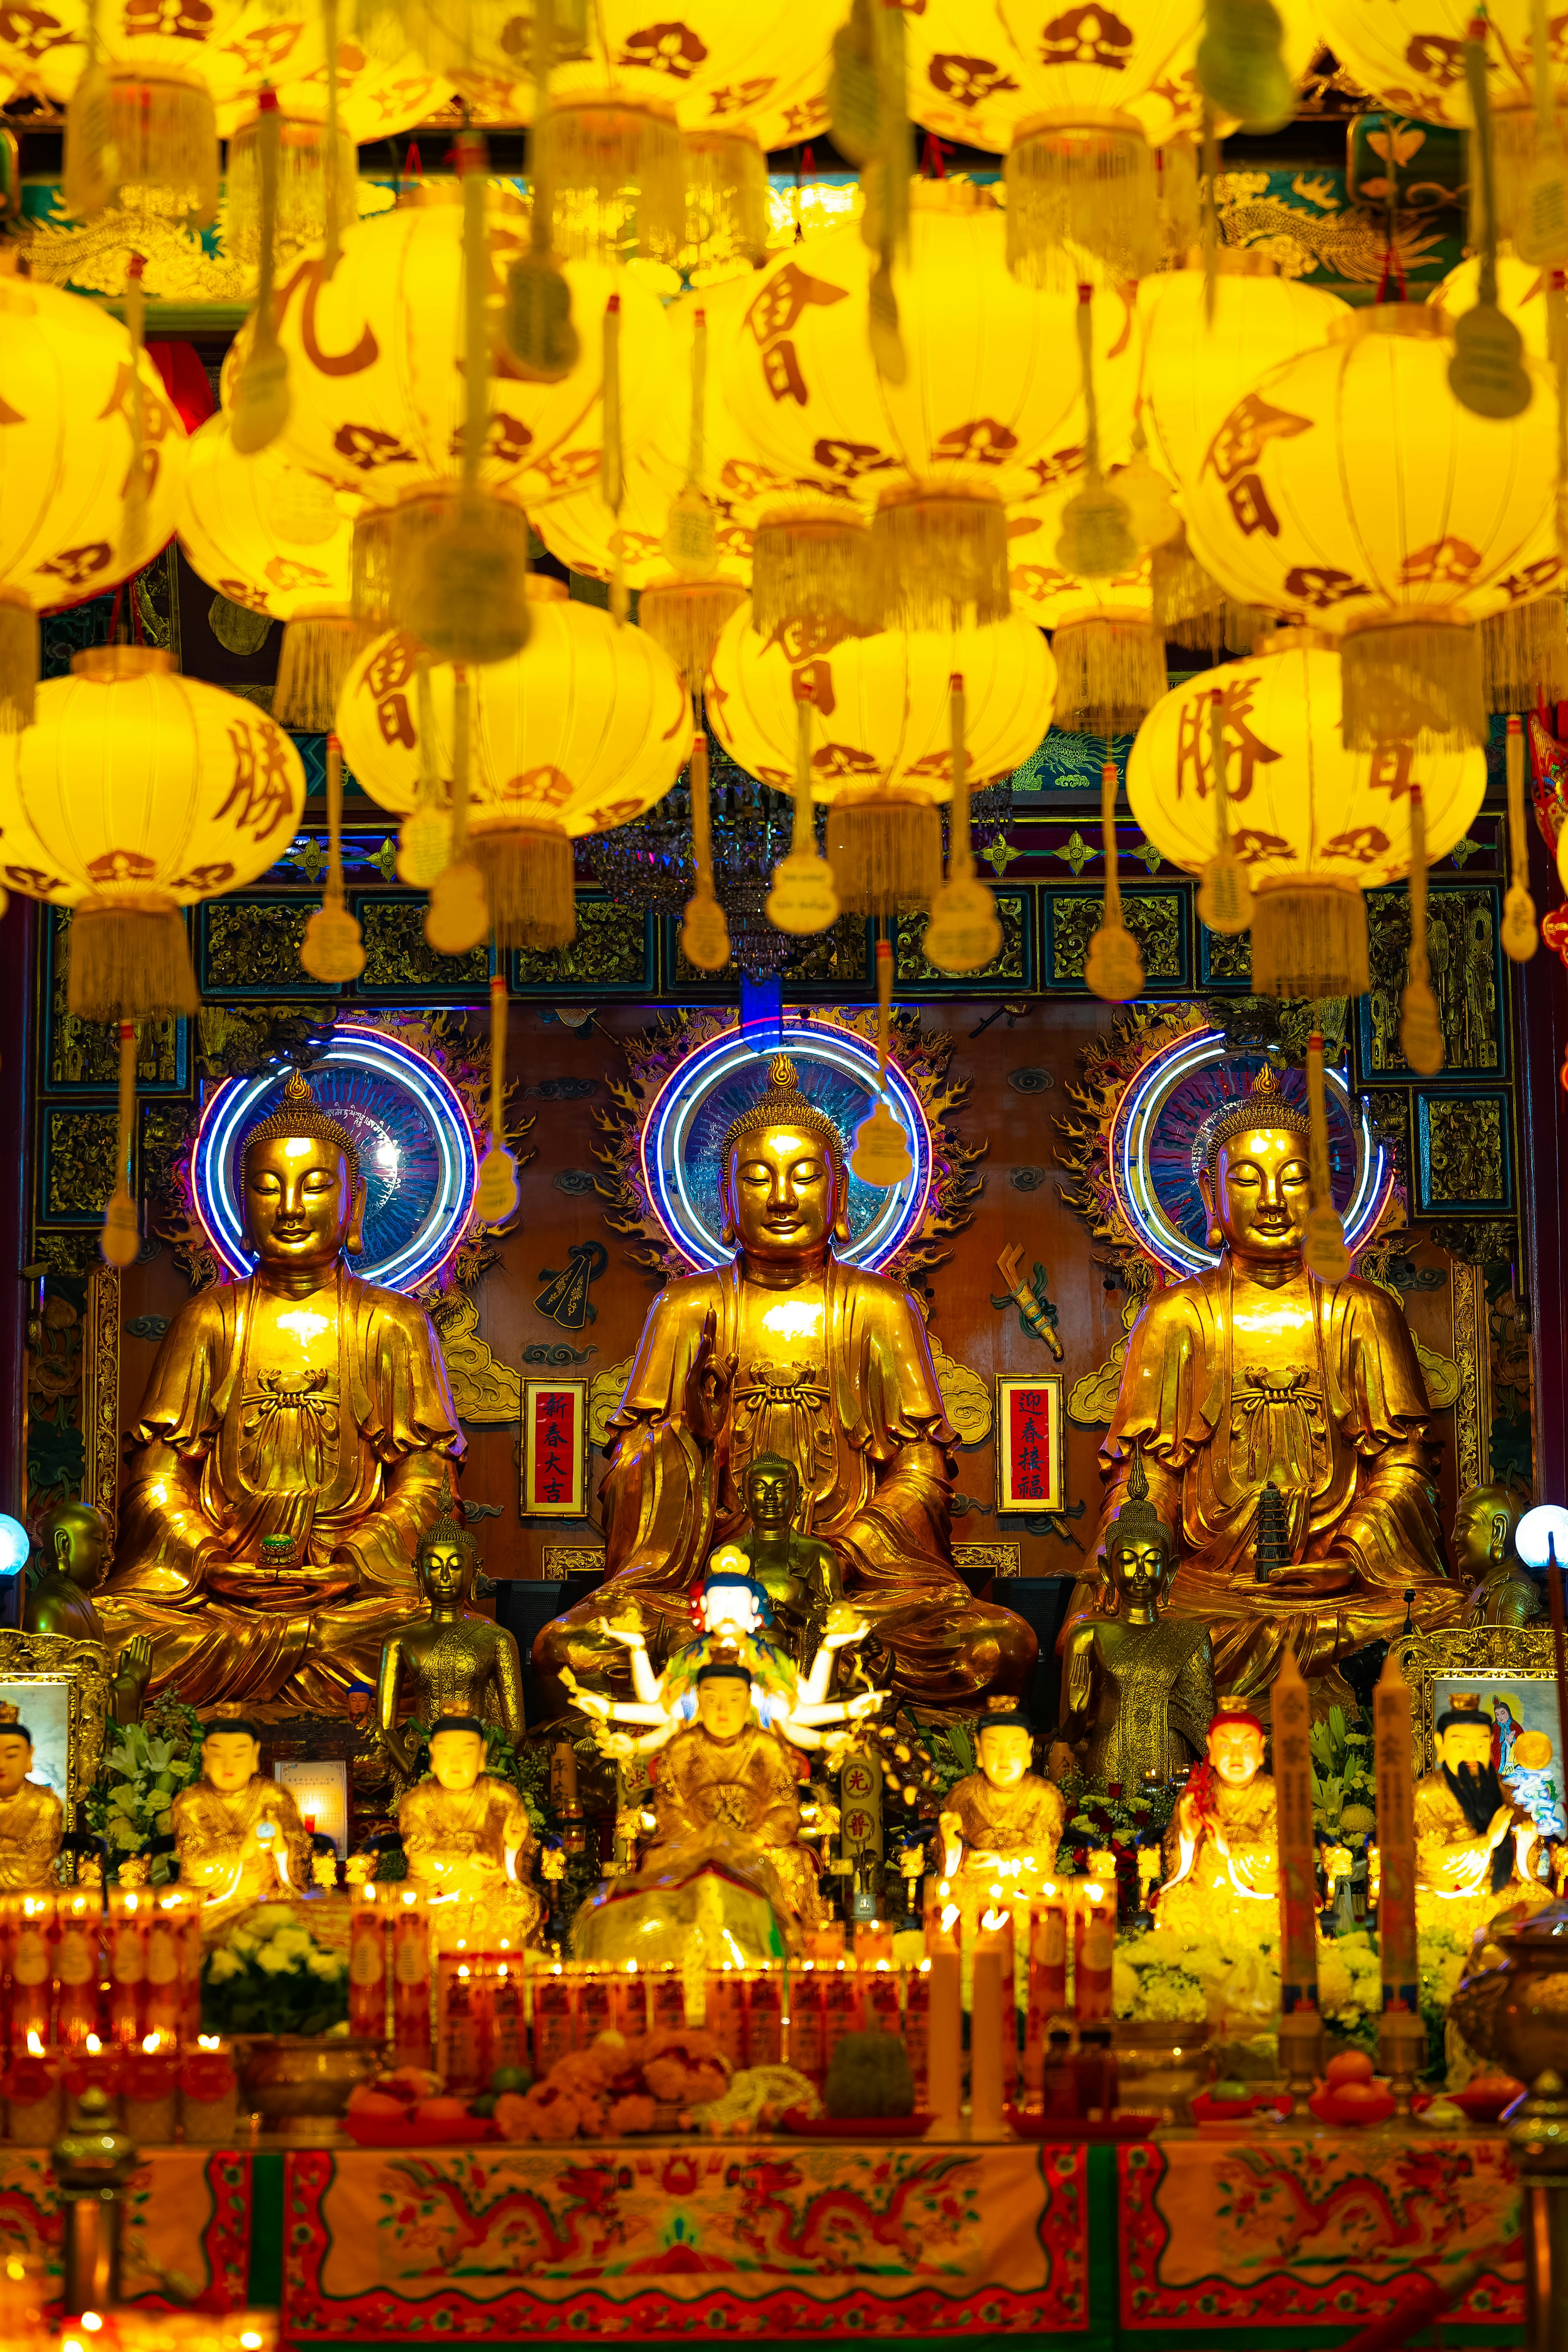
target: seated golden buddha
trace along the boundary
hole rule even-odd
[[[908,1290],[837,1255],[848,1234],[844,1143],[835,1125],[799,1092],[794,1063],[782,1055],[772,1063],[770,1087],[731,1124],[722,1141],[724,1234],[737,1255],[719,1269],[669,1282],[653,1302],[618,1410],[604,1485],[607,1574],[602,1591],[542,1630],[535,1644],[535,1666],[552,1677],[562,1665],[605,1682],[624,1676],[624,1653],[595,1624],[635,1606],[656,1661],[689,1636],[689,1594],[714,1549],[758,1532],[750,1517],[749,1470],[765,1454],[792,1464],[800,1485],[800,1529],[836,1555],[845,1596],[871,1627],[865,1651],[872,1680],[931,1710],[973,1708],[989,1691],[1014,1695],[1024,1688],[1037,1653],[1034,1633],[1008,1611],[973,1600],[952,1563],[950,1523],[957,1438],[945,1415],[921,1313]]]
[[[1415,1587],[1414,1620],[1426,1632],[1458,1623],[1464,1595],[1444,1570],[1434,1485],[1429,1401],[1409,1328],[1398,1301],[1383,1288],[1352,1276],[1329,1287],[1303,1268],[1301,1251],[1310,1192],[1308,1114],[1286,1097],[1267,1065],[1249,1093],[1204,1123],[1192,1160],[1220,1263],[1199,1276],[1156,1291],[1133,1328],[1102,1463],[1109,1481],[1093,1562],[1079,1582],[1063,1644],[1080,1622],[1111,1613],[1102,1548],[1122,1503],[1141,1448],[1154,1511],[1177,1535],[1178,1563],[1166,1604],[1168,1616],[1201,1620],[1211,1631],[1216,1682],[1256,1706],[1266,1700],[1287,1643],[1309,1677],[1364,1643],[1394,1636],[1405,1623],[1405,1591]],[[1259,1498],[1271,1481],[1284,1498],[1289,1560],[1261,1586],[1253,1580]]]
[[[174,1683],[190,1704],[240,1700],[258,1720],[298,1711],[334,1712],[353,1681],[374,1681],[385,1633],[419,1606],[411,1561],[418,1538],[436,1518],[447,1465],[464,1448],[430,1319],[409,1299],[350,1275],[343,1250],[358,1247],[365,1195],[353,1138],[316,1105],[306,1079],[293,1073],[279,1110],[250,1131],[243,1145],[244,1216],[258,1265],[249,1278],[202,1291],[170,1323],[134,1429],[113,1573],[97,1605],[110,1641],[121,1649],[140,1633],[152,1640],[152,1691]]]
[[[486,1746],[484,1725],[471,1714],[439,1715],[429,1729],[429,1775],[405,1790],[398,1803],[398,1823],[406,1859],[408,1884],[420,1889],[432,1903],[432,1923],[438,1948],[448,1950],[461,1938],[482,1949],[499,1936],[519,1948],[534,1937],[544,1908],[528,1879],[538,1848],[522,1798],[512,1785],[483,1771]]]
[[[183,1885],[201,1890],[203,1941],[216,1942],[241,1916],[258,1906],[280,1899],[302,1899],[310,1886],[310,1842],[290,1791],[260,1772],[260,1746],[254,1720],[225,1713],[204,1726],[201,1779],[175,1795],[171,1814]]]

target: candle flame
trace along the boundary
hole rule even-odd
[[[27,2047],[30,2055],[41,2057],[45,2054],[45,2046],[36,2030],[28,2029],[26,2036]]]
[[[100,2054],[103,2047],[98,2034],[89,2032],[86,2038],[85,2049],[89,2054]]]
[[[941,1928],[943,1933],[951,1933],[961,1916],[959,1906],[949,1904],[944,1906],[941,1916]]]
[[[142,2045],[143,2053],[147,2054],[156,2054],[163,2047],[163,2036],[159,2030],[151,2030],[143,2036]]]
[[[198,2046],[203,2050],[216,2051],[221,2048],[221,2037],[216,2035],[197,2034]]]
[[[1010,1914],[1004,1909],[988,1908],[982,1917],[980,1925],[984,1932],[997,1934],[1010,1923]]]

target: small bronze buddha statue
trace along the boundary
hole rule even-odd
[[[795,1531],[801,1499],[800,1479],[794,1464],[778,1454],[765,1453],[752,1457],[743,1485],[752,1531],[737,1538],[737,1548],[745,1554],[752,1576],[766,1592],[772,1609],[772,1638],[805,1670],[821,1642],[828,1611],[844,1597],[837,1558],[828,1545]]]
[[[0,1703],[0,1893],[29,1892],[53,1885],[55,1864],[64,1831],[64,1813],[60,1799],[52,1789],[32,1780],[33,1747],[31,1734],[13,1703]]]
[[[444,1486],[437,1520],[420,1540],[416,1555],[416,1578],[429,1605],[427,1615],[400,1623],[383,1644],[378,1682],[377,1738],[392,1763],[400,1789],[412,1781],[417,1744],[399,1725],[410,1717],[427,1726],[440,1717],[470,1717],[498,1726],[515,1747],[523,1735],[524,1718],[520,1655],[512,1633],[468,1606],[478,1563],[478,1546],[467,1527],[448,1477]]]
[[[1459,1497],[1452,1534],[1456,1577],[1468,1589],[1462,1621],[1465,1627],[1491,1625],[1518,1626],[1532,1622],[1543,1613],[1540,1591],[1518,1559],[1513,1537],[1527,1505],[1513,1492],[1499,1484],[1472,1488]]]
[[[68,1501],[52,1507],[41,1523],[37,1538],[47,1565],[27,1599],[24,1621],[27,1633],[109,1644],[109,1634],[90,1598],[102,1580],[109,1551],[109,1528],[101,1511],[81,1501]],[[150,1635],[133,1635],[121,1649],[112,1685],[113,1720],[122,1727],[138,1721],[151,1670],[152,1646]]]

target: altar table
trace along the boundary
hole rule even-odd
[[[132,2183],[126,2236],[125,2291],[142,2303],[213,2293],[280,2309],[286,2343],[359,2348],[443,2342],[497,2347],[587,2337],[633,2344],[737,2338],[753,2347],[887,2336],[907,2347],[1058,2336],[1086,2352],[1274,2352],[1338,2346],[1450,2266],[1515,2234],[1519,2204],[1501,2135],[1309,2131],[1184,2135],[1123,2146],[671,2140],[390,2151],[329,2149],[152,2150]],[[0,2249],[58,2250],[58,2209],[44,2152],[0,2147]],[[1523,2277],[1517,2257],[1485,2272],[1443,2323],[1447,2345],[1522,2345]]]

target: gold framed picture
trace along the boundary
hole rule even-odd
[[[586,1515],[588,1446],[586,1426],[588,1382],[584,1380],[528,1379],[522,1382],[522,1518],[582,1518]]]
[[[997,1507],[999,1514],[1061,1512],[1066,1505],[1062,1375],[1048,1374],[1027,1380],[1010,1377],[997,1378],[995,1423]]]
[[[67,1829],[74,1827],[76,1804],[86,1795],[100,1769],[110,1710],[111,1688],[107,1648],[99,1642],[0,1628],[0,1701],[14,1704],[33,1738],[32,1780],[52,1787],[64,1805]]]
[[[1493,1762],[1547,1836],[1563,1837],[1568,1828],[1552,1634],[1548,1626],[1476,1627],[1401,1636],[1390,1647],[1411,1691],[1415,1769],[1418,1774],[1433,1769],[1436,1720],[1458,1694],[1478,1697],[1481,1717],[1493,1726]]]

